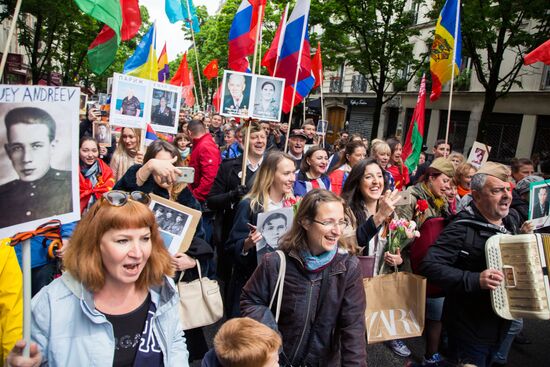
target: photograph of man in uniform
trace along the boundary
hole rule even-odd
[[[280,100],[281,94],[280,88],[277,88],[274,81],[268,80],[262,80],[262,78],[258,78],[258,88],[256,91],[254,104],[253,117],[255,118],[273,120],[278,120],[280,112]]]
[[[227,76],[227,83],[225,88],[223,106],[222,110],[224,114],[235,115],[243,115],[247,116],[250,105],[250,92],[251,76],[247,76],[235,73],[232,73]]]
[[[7,140],[4,147],[18,178],[0,186],[0,201],[2,205],[2,210],[0,214],[0,228],[6,227],[39,219],[72,212],[71,172],[57,170],[51,167],[51,161],[56,143],[56,123],[49,113],[40,108],[32,107],[21,107],[10,110],[4,117],[4,123],[6,128]]]
[[[111,137],[109,125],[101,122],[94,122],[93,129],[93,133],[94,137],[98,143],[99,144],[103,146],[110,146],[111,144]]]
[[[153,107],[151,118],[152,123],[155,124],[165,126],[174,126],[174,114],[171,108],[167,104],[167,100],[165,96],[162,96],[160,99],[159,104]]]
[[[539,188],[535,192],[535,198],[533,206],[533,213],[532,217],[533,219],[545,217],[549,215],[548,189],[548,187],[544,186]]]
[[[264,241],[260,241],[257,246],[257,258],[260,262],[261,257],[266,254],[275,251],[278,247],[278,240],[287,232],[289,223],[292,220],[283,212],[278,211],[268,214],[263,223],[259,227]]]
[[[122,101],[120,112],[122,115],[126,115],[139,117],[141,112],[141,107],[139,99],[134,95],[134,90],[130,87],[127,91],[127,95]]]

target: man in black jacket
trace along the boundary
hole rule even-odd
[[[490,290],[496,289],[504,279],[503,273],[495,269],[487,269],[485,253],[485,243],[489,237],[499,233],[518,233],[520,229],[519,215],[509,207],[512,199],[510,183],[508,181],[508,168],[501,164],[490,162],[486,162],[474,176],[471,183],[473,202],[457,215],[457,219],[445,228],[434,245],[430,248],[422,263],[421,272],[433,283],[446,290],[443,318],[449,337],[449,352],[451,358],[463,363],[470,363],[480,367],[491,366],[493,357],[510,328],[511,322],[501,318],[493,312],[490,297]]]

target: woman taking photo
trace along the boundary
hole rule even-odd
[[[301,197],[305,196],[305,194],[313,189],[318,188],[330,190],[331,187],[329,178],[326,174],[328,166],[328,155],[326,150],[318,146],[313,146],[306,152],[302,161],[300,169],[296,176],[296,181],[294,184],[294,195]]]
[[[339,247],[339,239],[348,224],[345,213],[346,205],[343,200],[327,190],[314,189],[304,197],[293,220],[292,228],[281,238],[279,246],[286,256],[286,269],[279,320],[276,322],[269,305],[272,298],[280,267],[280,258],[275,252],[265,255],[258,267],[244,288],[241,300],[241,310],[243,315],[260,321],[280,333],[283,340],[283,351],[281,357],[283,365],[306,366],[366,366],[365,311],[366,304],[363,283],[358,259]]]
[[[114,186],[115,182],[111,168],[99,158],[99,146],[96,140],[91,137],[86,136],[80,139],[79,147],[80,169],[79,179],[80,197],[80,203],[81,215],[85,212],[106,192],[111,190]]]
[[[24,341],[19,341],[8,357],[8,366],[48,365],[52,367],[93,365],[104,366],[188,366],[188,354],[178,313],[179,299],[175,286],[169,278],[173,273],[170,257],[163,243],[153,214],[146,204],[150,198],[140,191],[129,194],[117,191],[110,191],[94,204],[78,225],[64,256],[65,273],[42,290],[32,300],[32,333],[31,358],[21,357],[21,351]]]
[[[118,181],[133,164],[141,164],[143,161],[143,153],[139,151],[141,142],[141,134],[140,130],[126,127],[121,129],[121,136],[116,149],[111,159],[110,166],[112,170],[115,181]]]
[[[250,191],[238,205],[235,219],[225,247],[226,253],[234,255],[233,275],[230,280],[225,303],[226,309],[226,314],[228,318],[239,316],[239,301],[242,288],[257,266],[256,245],[263,239],[262,235],[256,228],[258,214],[282,208],[291,205],[292,190],[295,179],[295,166],[291,155],[278,151],[273,151],[266,156],[257,173]]]
[[[347,143],[344,151],[339,161],[332,170],[328,173],[331,183],[331,191],[338,195],[340,195],[342,188],[349,173],[355,164],[366,157],[367,152],[365,146],[362,141],[352,141]]]

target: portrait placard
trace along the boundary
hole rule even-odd
[[[528,219],[531,220],[535,229],[550,226],[550,217],[549,212],[550,200],[550,180],[547,180],[530,183],[529,202],[529,214]]]
[[[471,149],[467,162],[471,163],[477,169],[488,160],[491,147],[485,144],[475,141]]]
[[[181,87],[169,84],[152,82],[151,114],[150,115],[151,125],[155,131],[176,134],[178,129],[178,119],[181,101]]]
[[[150,85],[150,81],[132,76],[114,73],[110,111],[110,121],[111,125],[136,128],[145,128],[150,116]]]
[[[281,118],[285,83],[285,79],[258,75],[254,75],[253,80],[253,104],[251,113],[251,117],[256,119],[279,122]]]
[[[0,238],[9,237],[18,232],[33,230],[50,219],[59,219],[63,224],[80,219],[79,187],[78,124],[80,105],[80,89],[75,87],[56,87],[13,85],[0,85],[0,145],[4,148],[0,149],[0,201],[2,208],[0,215]]]
[[[79,110],[80,115],[86,115],[87,109],[87,103],[88,97],[86,94],[82,93],[80,95],[80,99],[79,106],[80,112]]]
[[[225,70],[222,83],[221,108],[221,115],[231,117],[240,117],[245,118],[250,116],[251,108],[251,101],[253,101],[253,79],[254,75],[246,73]]]
[[[107,147],[111,147],[112,143],[111,134],[111,129],[109,123],[101,121],[93,122],[93,131],[92,133],[94,138],[100,146]]]
[[[294,211],[292,207],[287,207],[275,210],[258,214],[257,225],[257,229],[262,235],[262,240],[257,243],[256,246],[257,261],[260,262],[262,256],[273,251],[277,250],[279,240],[291,227],[294,215]]]
[[[153,194],[150,194],[151,202],[149,206],[155,215],[159,228],[162,237],[165,245],[169,252],[173,255],[178,252],[184,253],[188,250],[194,235],[202,213],[197,210],[189,208],[178,203],[174,202]]]

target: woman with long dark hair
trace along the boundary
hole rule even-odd
[[[367,151],[362,141],[352,141],[347,143],[344,151],[341,156],[339,161],[328,174],[331,182],[331,191],[338,195],[340,195],[343,186],[351,170],[356,163],[367,156]]]

